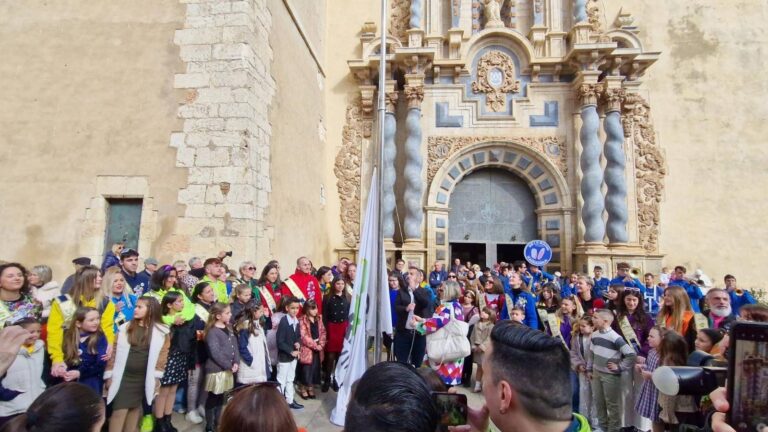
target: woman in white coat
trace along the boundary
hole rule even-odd
[[[109,432],[132,432],[136,430],[142,411],[142,400],[146,399],[151,404],[159,390],[159,381],[163,374],[167,360],[170,343],[169,330],[161,321],[160,304],[153,297],[142,297],[137,302],[132,320],[120,326],[115,351],[107,366],[104,377],[107,390],[107,404],[112,404],[113,413],[110,419]]]

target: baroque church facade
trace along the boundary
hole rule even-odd
[[[768,83],[745,71],[767,69],[768,57],[758,55],[768,41],[768,6],[756,0],[669,2],[615,0],[388,0],[388,32],[381,37],[379,0],[139,0],[123,2],[29,0],[22,9],[0,1],[0,82],[5,90],[0,125],[2,259],[51,266],[58,281],[71,272],[71,258],[85,255],[97,263],[115,239],[163,262],[232,250],[234,265],[247,258],[260,266],[274,257],[288,270],[297,256],[309,255],[317,266],[355,255],[376,151],[378,93],[385,92],[384,229],[388,259],[402,257],[423,266],[457,257],[486,264],[521,258],[523,244],[536,238],[547,241],[555,252],[548,270],[587,272],[596,264],[611,269],[620,260],[649,273],[678,264],[702,269],[716,280],[734,272],[745,287],[759,286],[768,228],[763,224],[761,192],[768,183],[768,150],[765,146]],[[386,89],[378,89],[378,66],[387,63]]]

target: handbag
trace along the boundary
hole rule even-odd
[[[434,333],[427,335],[427,356],[431,362],[441,364],[446,361],[454,361],[466,357],[471,353],[471,348],[467,336],[469,324],[461,320],[456,319],[453,304],[448,306],[450,314],[450,319],[448,323]]]

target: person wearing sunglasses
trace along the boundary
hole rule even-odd
[[[240,278],[237,281],[235,285],[246,284],[251,290],[252,294],[252,298],[255,303],[261,303],[260,287],[258,285],[258,281],[255,277],[256,271],[257,269],[254,263],[250,261],[245,261],[240,264],[239,269]]]

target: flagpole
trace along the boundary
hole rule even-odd
[[[384,127],[386,112],[385,104],[386,90],[386,66],[387,44],[387,0],[381,0],[381,38],[379,72],[378,117],[378,157],[375,165],[378,167],[376,180],[378,185],[379,197],[383,196],[383,183]],[[377,244],[375,256],[375,276],[373,280],[377,282],[382,280],[382,275],[385,271],[383,256],[379,255],[384,253],[383,225],[384,217],[383,207],[379,201],[377,224]],[[369,300],[373,303],[368,307],[375,307],[374,361],[374,365],[380,361],[381,351],[381,327],[379,317],[382,312],[379,307],[380,303],[379,299],[381,288],[378,283],[374,283],[370,292],[374,295]]]

